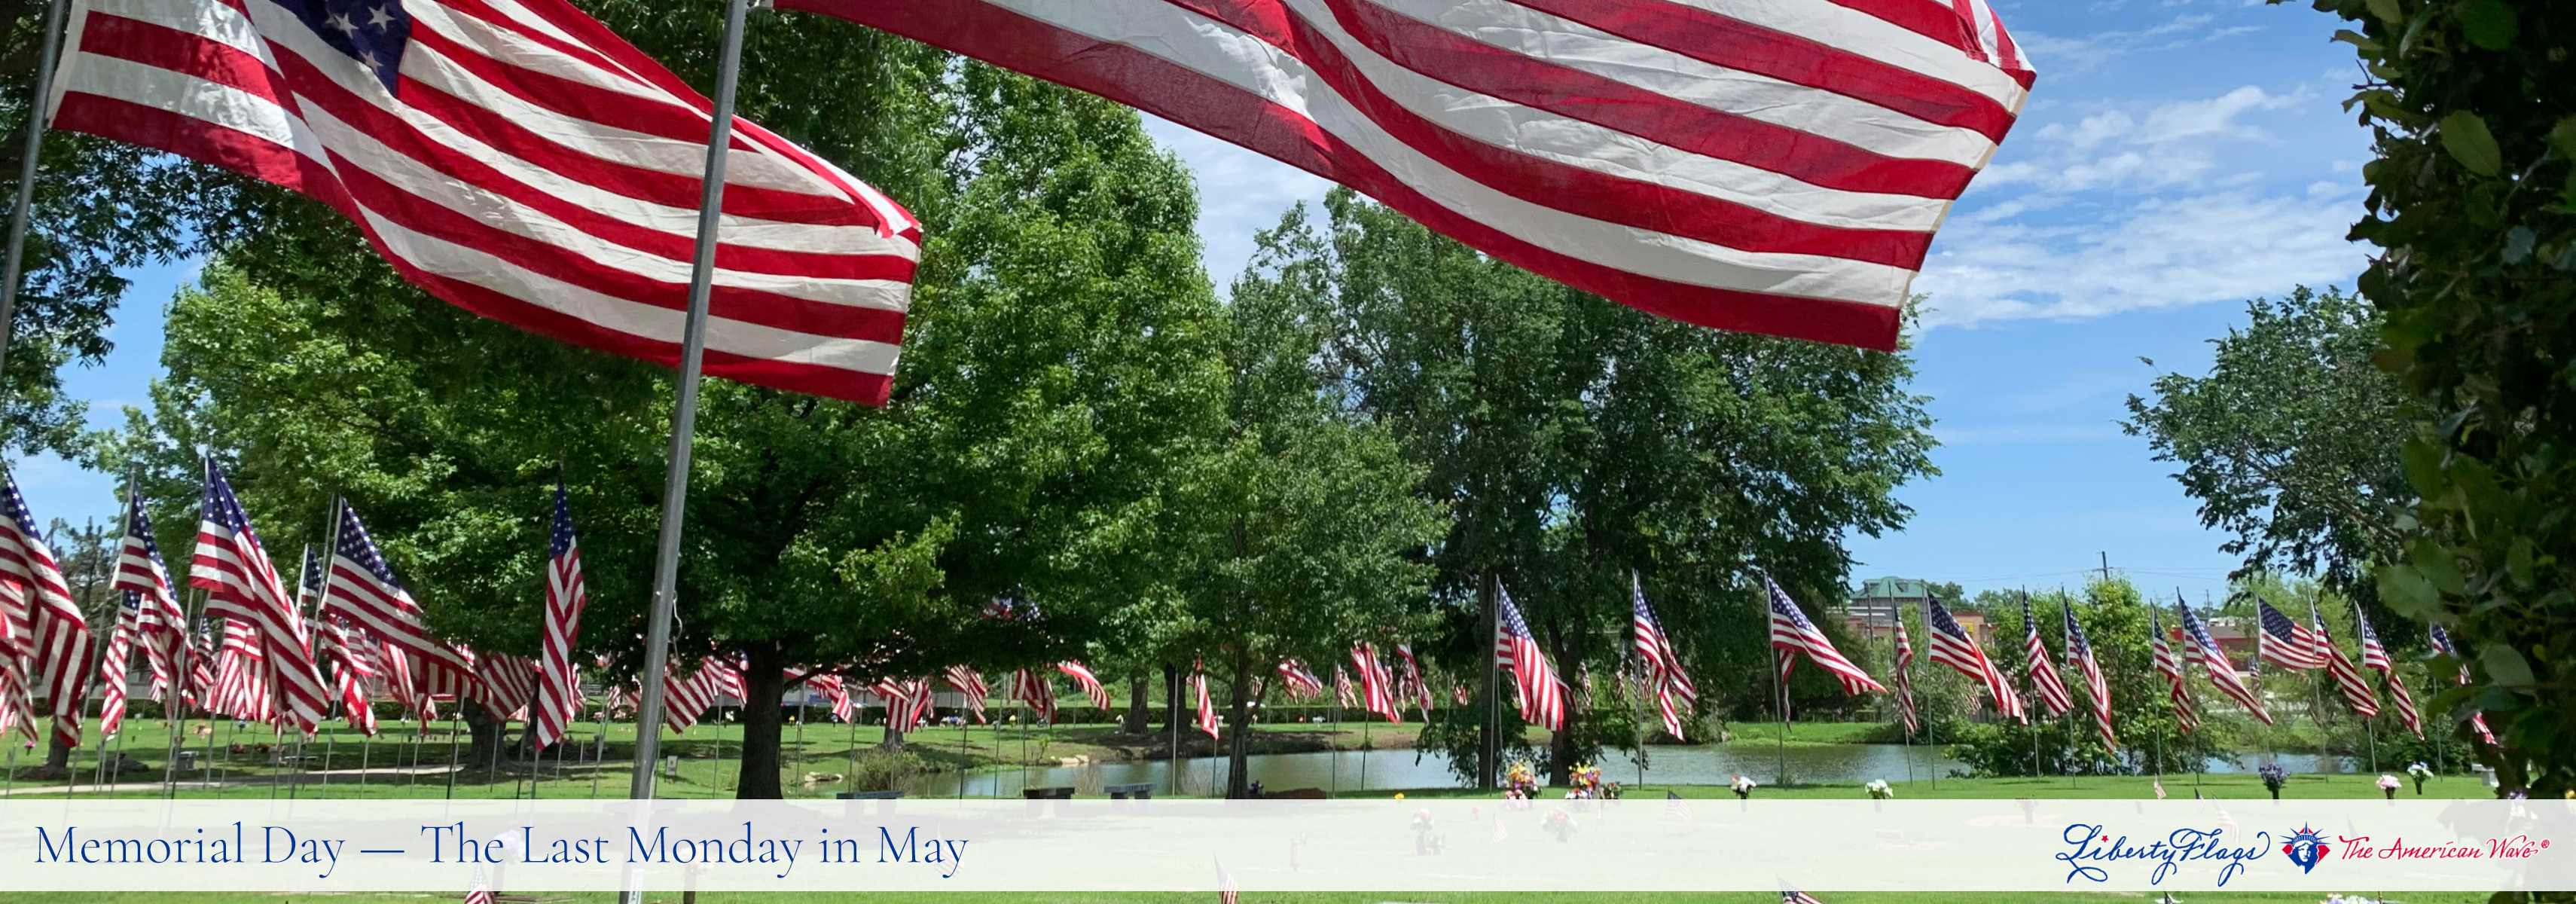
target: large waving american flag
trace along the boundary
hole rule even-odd
[[[1354,669],[1359,675],[1361,695],[1366,711],[1383,716],[1390,722],[1401,722],[1400,710],[1391,672],[1378,655],[1374,645],[1363,642],[1353,646],[1350,653]]]
[[[1519,713],[1524,721],[1556,731],[1564,729],[1565,720],[1565,687],[1518,609],[1506,592],[1497,586],[1497,653],[1499,665],[1513,672]]]
[[[1885,688],[1840,653],[1825,634],[1805,616],[1803,612],[1775,581],[1766,576],[1764,580],[1768,598],[1771,645],[1775,648],[1780,678],[1785,685],[1794,668],[1797,656],[1801,653],[1837,678],[1847,694],[1857,695],[1865,691],[1885,692]]]
[[[2199,663],[2215,686],[2267,725],[2273,724],[2273,720],[2253,689],[2243,681],[2205,626],[2187,605],[2178,600],[2177,609],[2186,646],[2186,659]]]
[[[557,339],[670,366],[678,360],[712,106],[665,69],[563,0],[79,0],[59,72],[57,126],[156,148],[295,189],[345,214],[406,279],[458,307]],[[704,361],[708,375],[881,405],[889,390],[918,250],[918,225],[899,205],[798,146],[747,122],[734,123]]]
[[[1008,698],[1021,701],[1029,707],[1031,718],[1041,724],[1051,724],[1055,722],[1058,706],[1051,681],[1038,669],[1022,668],[1015,671],[1008,685]]]
[[[2002,715],[2027,722],[2022,702],[2000,670],[1984,652],[1977,642],[1936,598],[1927,596],[1924,602],[1924,619],[1929,633],[1930,661],[1947,666],[1970,679],[1983,685]]]
[[[986,699],[990,694],[989,684],[970,666],[961,664],[947,667],[943,673],[944,682],[961,695],[963,705],[976,723],[985,722]]]
[[[587,603],[586,585],[566,489],[558,484],[550,532],[545,615],[538,666],[540,671],[529,721],[532,749],[541,751],[554,745],[564,738],[582,700],[571,650],[579,636],[579,624]]]
[[[1213,739],[1220,737],[1220,721],[1211,698],[1206,675],[1201,664],[1194,663],[1190,680],[1195,702],[1195,727]]]
[[[1640,578],[1632,571],[1632,643],[1645,672],[1644,677],[1651,686],[1665,731],[1678,740],[1684,739],[1682,712],[1698,698],[1696,688],[1681,665],[1678,654],[1643,593]]]
[[[2197,725],[2196,706],[2189,695],[2181,661],[2175,656],[2156,610],[2150,606],[2151,627],[2150,636],[2151,656],[2154,668],[2166,679],[2173,712],[2181,732],[2188,733],[2194,731]]]
[[[2072,699],[2040,637],[2027,595],[2022,600],[2025,629],[2025,656],[2028,673],[2033,689],[2033,695],[2047,710],[2050,717],[2061,715],[2072,709]]]
[[[2408,730],[2419,738],[2423,737],[2420,713],[2403,679],[2398,675],[2392,658],[2356,601],[2354,614],[2356,630],[2361,642],[2363,668],[2381,672],[2385,686],[2402,722]]]
[[[0,655],[15,659],[15,664],[0,664],[0,671],[15,670],[15,690],[24,696],[22,731],[32,733],[33,715],[54,716],[55,739],[70,747],[81,743],[80,721],[89,675],[92,639],[86,622],[12,475],[0,474],[0,548],[0,633]]]
[[[234,715],[244,718],[273,718],[308,735],[314,732],[328,708],[330,698],[314,659],[304,623],[221,468],[210,459],[205,462],[206,484],[200,526],[189,578],[191,585],[207,591],[205,614],[227,620],[227,654],[235,653],[237,630],[241,668],[230,684],[236,692]]]
[[[2032,80],[2030,64],[1982,0],[786,0],[779,6],[839,16],[1127,103],[1362,191],[1434,229],[1503,260],[1649,312],[1703,325],[1893,349],[1908,287],[1943,216],[2012,125]]]

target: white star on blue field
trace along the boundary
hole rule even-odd
[[[1933,397],[1941,474],[1899,492],[1917,514],[1903,533],[1853,539],[1854,579],[1888,574],[1958,582],[1970,590],[2079,584],[2102,556],[2153,592],[2217,593],[2235,560],[2216,551],[2224,536],[2200,528],[2194,506],[2137,439],[2121,435],[2122,400],[2164,369],[2198,373],[2209,363],[2208,341],[2240,322],[2244,298],[2282,295],[2298,284],[2348,286],[2366,254],[2342,238],[2359,211],[2368,138],[2338,106],[2359,76],[2348,47],[2328,43],[2336,21],[2301,4],[2270,5],[2246,0],[1999,0],[1995,4],[2041,71],[2019,125],[1950,217],[1915,288],[1932,296],[1918,347],[1918,392]],[[1290,202],[1321,198],[1321,180],[1156,119],[1150,129],[1198,173],[1209,275],[1223,287],[1249,257],[1253,232],[1271,225]],[[92,402],[93,427],[121,424],[121,406],[141,403],[158,368],[161,308],[198,263],[138,270],[110,337],[119,345],[106,366],[69,371],[69,391]],[[18,463],[20,480],[38,517],[115,522],[115,479],[40,458]]]

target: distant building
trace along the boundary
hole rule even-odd
[[[1905,609],[1918,610],[1930,593],[1928,581],[1890,576],[1865,580],[1853,592],[1843,608],[1845,619],[1856,629],[1872,629],[1886,631],[1899,611]]]

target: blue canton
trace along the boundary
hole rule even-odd
[[[399,0],[276,0],[317,34],[326,44],[358,64],[366,67],[392,94],[396,89],[400,64],[409,42],[413,21]]]

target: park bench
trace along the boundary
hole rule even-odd
[[[872,800],[877,802],[874,806],[874,812],[879,816],[890,815],[894,812],[895,801],[905,796],[905,792],[889,790],[883,791],[844,791],[834,793],[835,798],[847,801],[859,801]],[[848,816],[856,817],[862,805],[857,803],[846,804]]]
[[[1024,798],[1032,800],[1068,800],[1073,798],[1076,788],[1069,786],[1061,787],[1030,787],[1021,789]]]
[[[1105,784],[1104,791],[1114,800],[1138,799],[1151,799],[1154,783]]]

